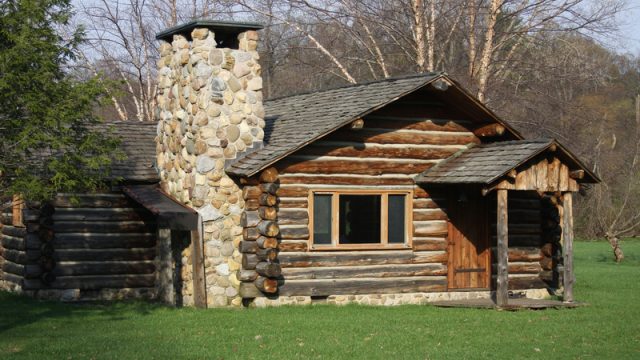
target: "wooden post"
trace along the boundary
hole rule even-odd
[[[171,229],[159,228],[157,235],[158,260],[157,269],[157,275],[158,299],[164,303],[172,305],[175,305],[175,293],[173,283],[172,258],[171,235]]]
[[[564,291],[563,300],[568,303],[573,302],[573,285],[574,281],[573,264],[573,227],[572,196],[572,192],[565,192],[563,196],[562,237],[564,265],[563,283],[564,281]]]
[[[22,211],[24,208],[24,202],[22,196],[15,194],[13,195],[12,208],[12,225],[15,227],[24,227],[23,220],[23,215]]]
[[[497,307],[502,307],[508,305],[508,190],[501,189],[497,191],[497,271],[498,269],[497,278],[496,301]]]
[[[202,238],[198,229],[191,232],[192,259],[193,273],[193,281],[194,303],[197,308],[206,308],[207,304],[205,282],[204,259],[203,254],[204,250]],[[201,219],[199,219],[199,223],[201,223]]]

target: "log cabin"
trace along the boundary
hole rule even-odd
[[[393,305],[453,299],[492,298],[498,306],[507,306],[511,297],[539,298],[560,293],[566,303],[573,302],[573,197],[583,185],[600,181],[577,157],[555,139],[526,139],[445,73],[431,73],[395,78],[263,101],[257,44],[259,24],[197,20],[158,33],[160,45],[156,123],[113,123],[129,158],[114,165],[120,183],[101,194],[62,194],[46,204],[30,204],[15,197],[13,208],[2,214],[1,287],[37,296],[70,300],[95,299],[146,298],[173,304],[203,307],[262,306],[324,302]]]

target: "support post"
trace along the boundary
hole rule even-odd
[[[158,300],[166,304],[175,305],[175,293],[173,280],[172,259],[171,234],[171,230],[166,228],[159,228],[157,235],[157,246],[158,252],[157,267],[157,278]]]
[[[502,189],[497,190],[497,263],[497,278],[496,303],[498,307],[505,307],[508,303],[508,194],[508,190]]]
[[[564,290],[563,301],[569,303],[573,302],[573,285],[574,281],[573,264],[573,222],[572,199],[572,192],[563,193],[562,235],[564,269],[563,280]]]
[[[14,194],[12,201],[12,225],[16,227],[24,227],[23,220],[23,214],[22,212],[24,208],[24,203],[23,199],[21,195]]]
[[[194,305],[198,308],[206,308],[207,304],[206,296],[204,262],[204,250],[202,238],[200,235],[201,221],[199,216],[198,227],[200,229],[191,231],[192,260],[193,272],[193,279]]]

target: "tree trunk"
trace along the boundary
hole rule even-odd
[[[611,246],[613,250],[614,257],[616,262],[620,263],[624,258],[624,255],[622,250],[620,246],[619,239],[616,235],[606,234],[605,237],[607,239]]]

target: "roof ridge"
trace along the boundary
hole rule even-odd
[[[350,84],[329,88],[318,90],[312,90],[299,93],[271,98],[264,101],[266,103],[294,97],[321,93],[355,87],[373,85],[371,84],[390,82],[423,77],[432,77],[440,75],[446,75],[447,73],[443,71],[438,72],[432,72],[413,74],[409,74],[396,76],[387,78],[368,81],[354,84]]]

